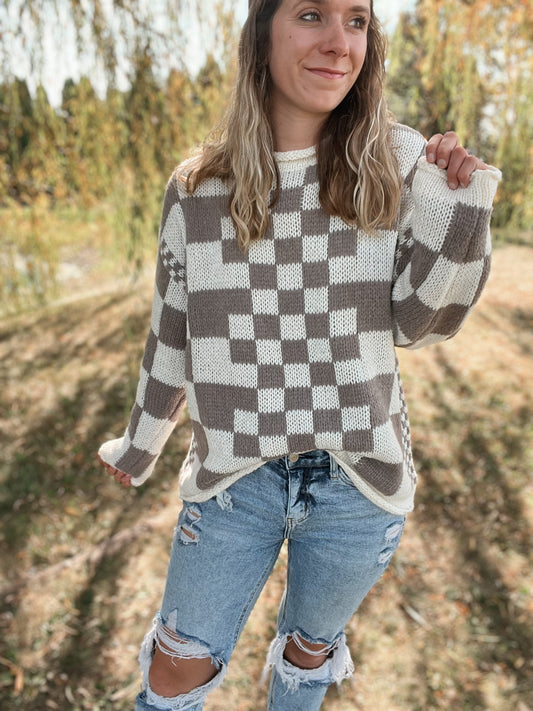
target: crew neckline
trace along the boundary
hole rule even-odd
[[[298,167],[302,164],[310,165],[316,160],[316,146],[312,146],[302,149],[287,151],[275,151],[274,155],[279,167],[289,167],[293,166]]]

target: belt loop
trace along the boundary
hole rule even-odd
[[[338,477],[338,472],[339,466],[337,462],[331,453],[329,453],[330,463],[330,475],[331,479],[337,479]]]

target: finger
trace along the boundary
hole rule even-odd
[[[97,454],[97,459],[100,465],[104,467],[104,468],[110,475],[114,475],[114,474],[117,470],[113,467],[103,460],[99,454]]]
[[[454,150],[459,144],[458,136],[453,132],[447,132],[443,137],[438,146],[436,157],[436,162],[439,168],[444,169],[448,167],[451,156]]]
[[[108,474],[112,477],[118,482],[121,482],[122,478],[127,475],[122,472],[114,467],[108,464],[104,464],[104,466]]]
[[[99,462],[105,469],[108,474],[114,478],[116,482],[121,484],[127,488],[132,487],[131,476],[123,472],[103,461],[99,454],[97,458]]]
[[[131,486],[131,476],[120,472],[121,475],[120,478],[117,478],[117,481],[127,488]]]
[[[452,189],[456,189],[460,186],[465,187],[461,181],[466,177],[466,186],[469,181],[469,175],[464,168],[470,157],[467,151],[462,146],[458,145],[453,150],[448,161],[447,174],[447,178],[448,186]]]
[[[473,155],[469,155],[464,161],[458,171],[458,177],[459,183],[463,188],[468,186],[470,183],[472,175],[474,171],[480,168],[485,164]]]
[[[436,134],[431,137],[427,144],[426,149],[426,158],[429,163],[436,163],[437,157],[437,153],[439,145],[443,138],[442,134]]]

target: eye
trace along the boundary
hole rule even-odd
[[[301,19],[307,22],[313,22],[318,20],[319,18],[319,13],[315,11],[308,11],[301,15],[300,18]]]
[[[363,16],[353,18],[350,22],[350,25],[355,29],[360,30],[364,30],[368,23],[367,17]]]

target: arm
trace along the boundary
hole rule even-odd
[[[493,200],[501,173],[496,169],[488,166],[461,147],[455,134],[435,135],[427,145],[424,156],[420,159],[406,186],[400,219],[399,237],[392,294],[393,326],[396,345],[411,348],[419,347],[452,337],[460,328],[466,317],[478,299],[488,276],[490,264],[490,240],[489,225]]]
[[[186,314],[187,300],[185,282],[185,265],[183,239],[184,227],[175,176],[167,185],[159,238],[159,245],[150,332],[147,339],[136,397],[129,424],[123,437],[103,443],[98,453],[100,461],[111,475],[125,486],[142,484],[150,475],[161,452],[177,421],[185,400],[184,383],[185,379]]]

